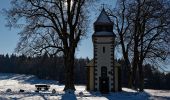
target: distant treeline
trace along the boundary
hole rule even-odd
[[[46,53],[45,55],[38,57],[27,57],[23,55],[19,56],[15,55],[0,55],[0,72],[5,73],[11,73],[26,74],[30,74],[35,75],[40,78],[43,79],[51,79],[59,81],[61,83],[65,82],[64,81],[64,61],[62,57],[49,57]],[[155,67],[148,64],[144,66],[144,73],[145,77],[144,82],[145,88],[162,89],[170,89],[170,73],[167,73],[161,72],[157,69],[153,68]],[[78,84],[86,84],[87,81],[86,76],[86,65],[89,61],[89,59],[87,58],[85,59],[76,59],[75,62],[75,83]],[[124,64],[123,60],[120,60],[116,62],[118,62],[123,65],[122,66],[121,70],[122,69],[121,73],[122,77],[122,86],[127,87],[127,71],[125,67],[124,69],[123,62]]]
[[[10,55],[0,55],[0,72],[9,73],[27,74],[29,74],[36,75],[38,78],[43,79],[51,79],[59,81],[61,83],[65,82],[64,81],[64,61],[62,57],[50,57],[46,54],[40,57],[27,57],[23,55],[19,56],[14,55],[8,56]],[[76,59],[75,62],[75,83],[78,84],[82,84],[86,83],[86,69],[85,67],[86,63],[90,60],[86,59]]]
[[[170,90],[170,73],[160,71],[160,70],[157,69],[159,68],[156,68],[153,66],[149,64],[145,64],[147,65],[144,65],[144,88],[147,89],[145,88],[152,89],[164,89],[168,90],[166,89]],[[121,71],[122,75],[121,73],[122,77],[122,86],[126,87],[128,86],[127,77],[127,72],[126,67],[125,69],[122,65],[122,73]],[[138,77],[140,76],[135,77],[138,79],[136,80],[140,79]],[[119,62],[123,62],[121,59]],[[135,84],[137,85],[140,83]]]

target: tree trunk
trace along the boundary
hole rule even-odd
[[[127,57],[125,60],[126,67],[127,69],[127,73],[128,83],[128,87],[131,88],[132,86],[132,75],[130,63]]]
[[[144,86],[144,82],[143,69],[142,63],[141,60],[138,66],[139,66],[139,91],[142,92],[143,92]]]
[[[65,60],[65,84],[64,91],[68,90],[72,90],[75,91],[74,80],[74,54],[75,50],[72,48],[71,50],[67,50],[67,51],[64,58]]]
[[[133,72],[132,76],[133,84],[134,88],[137,89],[137,79],[136,81],[137,76],[136,78],[137,74],[136,75],[137,71],[139,59],[139,55],[138,46],[138,37],[136,37],[135,42],[134,49],[134,53],[133,66],[132,65],[133,69],[132,67],[133,71],[131,72]]]
[[[121,37],[121,41],[122,51],[125,62],[125,66],[127,69],[127,75],[128,83],[128,87],[131,88],[132,86],[132,74],[130,62],[128,56],[128,51],[129,50],[125,49],[125,47],[123,39],[123,35],[121,34],[118,35]]]

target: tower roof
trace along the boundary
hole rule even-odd
[[[113,23],[110,19],[106,12],[105,13],[105,9],[103,8],[99,16],[95,22],[94,25],[95,33],[94,31],[93,37],[116,37],[116,36],[113,31]]]
[[[106,12],[104,8],[103,8],[99,16],[95,22],[94,25],[99,25],[103,24],[101,25],[105,24],[109,24],[110,25],[111,24],[112,26],[113,23],[110,19]]]

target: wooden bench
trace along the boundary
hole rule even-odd
[[[39,84],[35,85],[35,86],[38,92],[39,91],[44,90],[48,90],[50,87],[50,85],[42,84]]]

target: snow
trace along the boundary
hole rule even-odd
[[[36,77],[32,75],[28,75],[12,74],[6,74],[0,73],[0,100],[170,100],[170,90],[161,90],[145,89],[145,91],[143,92],[137,92],[134,90],[126,88],[125,89],[124,87],[122,92],[111,93],[107,94],[101,94],[98,92],[89,92],[85,90],[85,86],[81,85],[76,85],[76,91],[73,93],[65,92],[63,91],[64,85],[58,84],[57,85],[57,81],[51,80],[41,80]],[[35,92],[35,84],[46,84],[50,85],[50,87],[49,91],[40,91],[39,93]],[[19,92],[20,89],[26,90],[23,93]],[[6,92],[7,89],[11,89],[13,91],[11,92]],[[55,95],[54,93],[53,95],[52,91],[54,88],[56,91]]]

